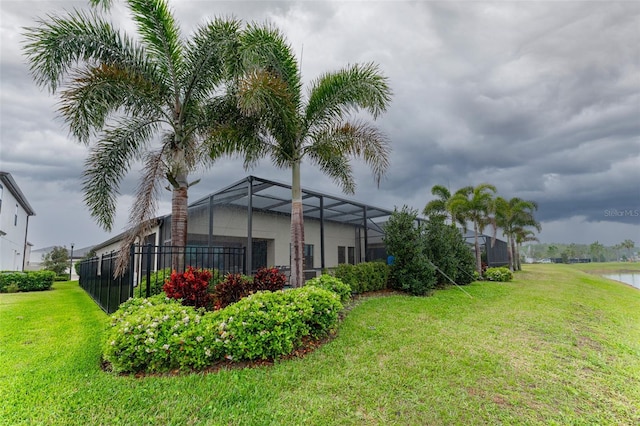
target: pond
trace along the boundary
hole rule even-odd
[[[603,274],[604,277],[621,282],[625,283],[640,289],[640,273],[610,273],[608,274]]]

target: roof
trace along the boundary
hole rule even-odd
[[[13,178],[9,172],[0,171],[0,181],[6,186],[29,216],[34,216],[35,212],[31,206]]]
[[[247,208],[249,204],[249,193],[252,194],[251,205],[253,209],[268,212],[280,214],[289,214],[291,210],[291,186],[286,184],[257,177],[251,175],[201,199],[190,204],[190,208],[207,205],[211,202],[215,205],[230,205]],[[323,220],[351,224],[364,224],[365,216],[368,221],[379,218],[388,218],[394,211],[357,202],[340,197],[302,188],[302,199],[304,216],[309,218],[320,219],[322,213]]]

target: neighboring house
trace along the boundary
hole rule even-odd
[[[6,172],[0,171],[0,271],[23,271],[29,258],[29,254],[31,245],[27,240],[28,233],[29,217],[35,215],[35,213],[10,173]]]
[[[42,264],[44,256],[50,253],[57,246],[48,246],[48,247],[32,250],[25,266],[25,270],[34,271],[40,270],[43,268]],[[69,257],[73,256],[72,263],[69,263],[73,265],[85,257],[88,252],[93,248],[91,247],[79,248],[81,249],[74,248],[73,252],[67,247],[67,252]],[[78,277],[73,267],[71,279],[77,281]]]

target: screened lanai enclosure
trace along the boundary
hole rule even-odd
[[[291,186],[253,176],[249,176],[237,182],[190,204],[188,211],[188,244],[190,248],[205,247],[236,248],[245,250],[246,273],[252,273],[262,266],[274,266],[286,271],[290,266],[290,232]],[[387,220],[392,211],[366,205],[342,198],[303,189],[302,194],[304,210],[305,242],[305,277],[314,276],[323,269],[336,266],[341,263],[356,263],[385,258],[381,224]],[[162,217],[158,241],[159,245],[171,245],[170,216]],[[215,258],[212,265],[206,267],[217,267]]]

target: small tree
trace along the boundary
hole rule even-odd
[[[460,285],[469,284],[474,280],[475,258],[471,249],[466,243],[460,230],[453,225],[447,225],[441,220],[430,220],[424,228],[425,232],[425,249],[428,259],[440,270],[436,272],[439,284],[448,284],[450,279]]]
[[[385,232],[384,242],[386,246],[388,254],[393,257],[393,263],[391,267],[391,283],[394,288],[417,295],[424,295],[436,287],[436,278],[435,269],[427,257],[425,239],[423,233],[423,227],[417,223],[417,211],[404,206],[401,211],[395,210],[384,228]]]
[[[69,255],[66,246],[55,246],[50,252],[45,254],[42,256],[43,264],[44,269],[52,271],[56,273],[56,275],[62,275],[66,273],[68,269],[69,265]]]

